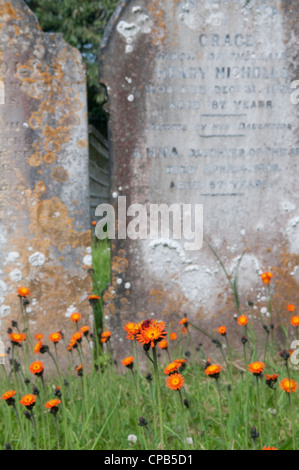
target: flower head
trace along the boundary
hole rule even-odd
[[[130,369],[132,369],[134,364],[134,358],[133,356],[129,356],[122,360],[122,364],[126,367]]]
[[[39,361],[34,361],[29,367],[30,372],[34,375],[40,376],[42,375],[44,370],[44,366],[43,362]]]
[[[225,326],[220,326],[217,331],[219,331],[217,332],[223,336],[227,335],[226,334],[227,330]]]
[[[279,384],[281,389],[288,393],[291,393],[296,391],[298,387],[298,385],[296,381],[292,379],[284,378]]]
[[[83,334],[84,336],[88,336],[89,332],[89,327],[86,325],[85,325],[81,327],[80,330]]]
[[[184,318],[180,320],[178,324],[181,325],[183,325],[186,329],[188,326],[188,319],[189,318],[185,317]]]
[[[19,403],[22,405],[24,405],[28,410],[32,410],[33,406],[35,405],[36,399],[36,395],[32,394],[28,394],[24,396],[23,396],[20,401]]]
[[[17,291],[17,295],[18,293],[19,297],[24,298],[28,297],[31,293],[31,292],[28,288],[24,287],[19,287]]]
[[[8,406],[14,405],[15,401],[14,396],[16,393],[16,391],[12,390],[6,392],[2,395],[2,399],[5,400]]]
[[[295,309],[295,305],[291,304],[289,304],[287,305],[287,309],[289,312],[293,312]]]
[[[75,332],[72,336],[72,340],[79,343],[83,340],[82,339],[83,333],[80,331]]]
[[[177,339],[177,334],[173,332],[170,334],[170,339],[174,341]]]
[[[101,342],[104,343],[108,342],[109,341],[111,336],[111,332],[109,331],[104,331],[101,335]]]
[[[34,347],[34,353],[37,354],[39,353],[42,347],[43,346],[42,341],[38,341],[36,345]]]
[[[96,295],[93,294],[89,296],[88,295],[87,300],[89,300],[90,305],[93,306],[97,304],[97,303],[100,299],[100,297]]]
[[[220,365],[216,364],[210,364],[212,365],[208,365],[205,369],[205,374],[210,377],[217,379],[219,378],[220,370],[221,372],[222,368]]]
[[[177,373],[176,373],[169,375],[169,376],[166,381],[167,386],[171,389],[174,390],[180,390],[184,383],[184,378],[181,374]]]
[[[75,367],[75,369],[77,373],[77,375],[82,377],[83,375],[83,364],[80,365]]]
[[[13,345],[19,345],[24,341],[26,340],[26,335],[23,333],[10,333],[9,336],[11,341]]]
[[[277,374],[273,374],[271,375],[267,374],[265,375],[266,379],[266,385],[267,385],[271,388],[273,388],[274,384],[277,382],[279,375]]]
[[[161,349],[165,349],[165,351],[168,347],[168,342],[165,338],[164,340],[162,340],[158,343],[158,347]]]
[[[161,321],[154,320],[150,320],[145,323],[144,321],[141,325],[140,332],[136,336],[137,341],[144,345],[149,345],[154,348],[160,340],[164,339],[168,332],[165,329],[165,322]]]
[[[58,343],[61,339],[62,341],[62,335],[59,331],[57,332],[51,333],[49,336],[49,340],[54,343]]]
[[[40,333],[39,333],[35,335],[35,339],[38,341],[41,341],[43,339],[44,335]]]
[[[293,326],[298,327],[299,325],[299,316],[295,315],[297,316],[293,316],[290,320],[290,322]]]
[[[177,372],[180,366],[180,363],[176,362],[173,362],[171,363],[165,367],[164,371],[164,374],[169,375],[173,373]]]
[[[277,448],[268,446],[267,447],[263,447],[262,450],[279,450]]]
[[[130,340],[134,340],[136,336],[140,331],[140,325],[136,323],[132,322],[130,322],[125,325],[124,329],[128,334],[128,336],[126,338]]]
[[[50,413],[56,415],[58,411],[58,406],[61,402],[61,400],[57,399],[53,399],[45,403],[45,407],[50,410]]]
[[[129,434],[131,435],[128,435],[127,440],[131,443],[135,444],[137,441],[137,436],[133,434]]]
[[[76,323],[80,321],[82,317],[80,313],[78,312],[76,312],[74,313],[70,316],[70,318],[74,323]]]
[[[261,362],[257,361],[250,364],[248,364],[248,370],[254,374],[256,376],[260,376],[262,373],[265,366],[265,364]]]
[[[262,273],[260,276],[264,284],[265,283],[267,286],[270,283],[273,276],[273,275],[274,274],[269,271]]]
[[[240,315],[237,319],[237,323],[241,326],[245,326],[248,324],[248,320],[249,321],[247,316],[245,315]]]

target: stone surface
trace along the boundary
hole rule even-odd
[[[19,301],[16,292],[22,284],[31,290],[28,318],[33,332],[37,330],[46,334],[61,328],[67,329],[70,321],[68,317],[72,311],[81,311],[87,322],[90,311],[86,297],[92,290],[86,255],[90,261],[91,234],[90,229],[88,157],[88,140],[85,69],[79,52],[64,41],[61,35],[43,33],[34,15],[21,0],[4,1],[0,0],[0,49],[1,73],[0,99],[1,171],[0,194],[0,311],[1,337],[6,340],[5,328],[12,319],[19,320]]]
[[[238,282],[242,309],[247,313],[246,301],[251,300],[256,304],[253,311],[258,316],[260,307],[267,305],[266,290],[259,277],[260,272],[271,269],[274,273],[276,311],[285,314],[287,302],[299,300],[298,278],[299,252],[297,171],[299,154],[298,129],[298,104],[293,104],[291,83],[298,78],[298,1],[276,1],[270,2],[259,0],[240,1],[208,0],[203,1],[187,0],[132,0],[122,2],[109,24],[99,53],[100,81],[107,87],[111,154],[111,200],[117,209],[118,196],[127,196],[127,206],[134,203],[149,205],[162,203],[203,204],[205,242],[201,250],[187,251],[179,240],[161,238],[144,240],[118,239],[112,242],[112,283],[104,297],[107,322],[116,333],[116,342],[124,338],[123,325],[128,321],[140,321],[153,315],[168,321],[180,318],[185,312],[194,320],[217,326],[236,312],[233,296],[224,273],[209,245],[216,251],[230,275],[234,276],[240,255],[244,254],[238,269]]]

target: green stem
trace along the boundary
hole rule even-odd
[[[156,347],[153,347],[153,354],[154,370],[157,389],[158,408],[159,412],[160,433],[160,440],[161,450],[164,451],[164,443],[163,422],[162,408],[161,393],[159,380],[159,376],[157,358]]]

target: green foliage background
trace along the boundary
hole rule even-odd
[[[62,33],[66,42],[79,49],[86,65],[87,76],[89,121],[99,129],[104,131],[106,126],[106,117],[103,111],[102,106],[105,100],[105,91],[100,87],[98,79],[98,69],[97,58],[99,46],[107,23],[120,0],[103,0],[101,1],[89,0],[24,0],[37,17],[41,27],[44,32],[51,32]]]

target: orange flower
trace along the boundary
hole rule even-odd
[[[164,374],[169,375],[177,371],[180,366],[181,365],[177,362],[173,362],[166,366],[166,368],[164,370]]]
[[[102,333],[101,336],[101,342],[104,343],[105,343],[110,340],[111,334],[111,332],[110,331],[106,331]]]
[[[289,312],[293,312],[295,310],[295,306],[293,304],[289,304],[287,305],[287,309]]]
[[[186,363],[188,361],[185,359],[177,359],[173,360],[174,363],[179,364],[179,366]]]
[[[137,341],[144,345],[146,344],[152,346],[150,347],[155,347],[160,340],[164,339],[167,334],[165,330],[165,322],[161,321],[153,320],[149,320],[141,324],[140,332],[136,336]]]
[[[43,362],[39,361],[34,361],[29,367],[30,372],[35,375],[40,376],[42,375],[44,370],[44,366]]]
[[[227,330],[225,326],[220,326],[218,329],[218,333],[222,335],[223,336],[227,335],[226,334],[226,332]]]
[[[89,333],[89,327],[85,325],[86,326],[82,326],[80,329],[80,331],[84,334],[82,335],[87,336]]]
[[[268,446],[267,447],[263,447],[262,450],[279,450],[277,448]]]
[[[18,287],[17,293],[20,297],[24,298],[28,297],[31,293],[31,292],[28,288],[24,287],[20,287],[19,289]]]
[[[260,376],[262,373],[265,366],[265,364],[261,362],[257,361],[250,364],[248,364],[248,370],[254,374],[256,376]]]
[[[2,396],[2,400],[5,400],[8,406],[10,406],[14,405],[15,401],[14,396],[16,393],[16,391],[12,390],[5,392]]]
[[[168,387],[173,390],[180,390],[182,387],[184,383],[184,378],[181,374],[177,373],[175,373],[170,375],[169,376],[166,382]]]
[[[205,374],[210,377],[218,379],[220,372],[222,369],[222,367],[220,365],[216,364],[210,364],[205,370]]]
[[[72,338],[69,343],[67,349],[69,350],[67,351],[72,351],[73,348],[77,347],[77,343],[75,339]]]
[[[91,306],[95,306],[100,299],[100,297],[96,295],[93,294],[89,296],[88,295],[87,300],[89,300],[89,302]]]
[[[248,320],[249,321],[247,316],[245,315],[240,315],[237,320],[237,323],[241,326],[245,326],[248,324]]]
[[[82,336],[83,336],[82,332],[79,331],[77,332],[72,335],[72,340],[76,342],[80,342],[82,340]]]
[[[21,344],[26,339],[26,335],[23,333],[10,333],[9,336],[13,344]]]
[[[162,349],[167,349],[168,347],[168,341],[165,339],[161,340],[158,344],[158,347]]]
[[[80,313],[78,312],[74,312],[76,313],[73,313],[70,317],[71,320],[76,323],[81,320],[82,317]]]
[[[92,226],[96,226],[97,224],[97,222],[96,221],[92,221],[91,225],[92,223]]]
[[[268,271],[269,272],[265,272],[260,275],[261,278],[263,282],[267,285],[269,284],[273,276],[273,273],[272,273]]]
[[[171,333],[170,335],[170,339],[174,341],[175,340],[177,339],[177,334],[175,333]]]
[[[130,356],[128,357],[123,360],[122,359],[122,364],[126,367],[130,369],[134,368],[133,367],[134,357],[132,356]]]
[[[36,333],[35,338],[37,341],[41,341],[43,338],[44,337],[43,334],[37,334]]]
[[[54,408],[52,407],[57,407],[61,402],[61,400],[57,399],[53,399],[49,401],[45,404],[45,407],[51,410],[52,409]]]
[[[290,322],[293,326],[298,327],[299,325],[299,316],[293,316],[290,320]]]
[[[289,393],[295,392],[297,390],[298,386],[297,382],[296,381],[292,379],[284,378],[280,383],[280,388],[286,392]]]
[[[41,348],[42,348],[42,341],[37,341],[39,342],[35,345],[34,349],[34,353],[37,354],[39,353]]]
[[[27,409],[31,410],[35,404],[36,400],[36,395],[32,394],[28,394],[24,396],[23,396],[20,401],[19,403],[22,405],[24,405]]]
[[[189,318],[185,317],[184,318],[180,320],[178,324],[180,325],[184,325],[187,329],[188,323],[188,319]]]
[[[140,332],[140,325],[136,323],[132,322],[130,322],[125,325],[124,329],[128,334],[128,336],[126,338],[130,340],[134,340],[136,335]]]
[[[58,343],[61,339],[62,341],[62,336],[60,332],[56,332],[49,335],[49,340],[53,342],[54,343]]]
[[[75,368],[75,369],[77,373],[77,375],[82,377],[83,375],[83,364],[80,365]]]

